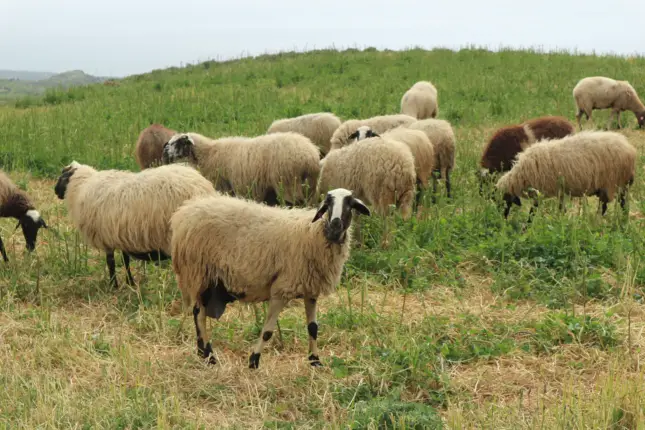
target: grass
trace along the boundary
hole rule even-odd
[[[25,254],[22,236],[12,220],[0,220],[0,231],[12,261],[0,268],[0,428],[469,428],[643,428],[645,405],[642,388],[645,335],[645,260],[643,154],[639,161],[626,220],[612,203],[605,218],[596,216],[596,198],[568,201],[566,214],[558,213],[556,201],[544,201],[532,225],[526,226],[527,207],[515,208],[506,223],[493,203],[479,196],[474,174],[483,143],[497,127],[542,114],[574,115],[571,90],[581,76],[607,75],[633,82],[638,91],[645,75],[645,59],[505,51],[494,53],[474,49],[394,52],[376,50],[287,54],[162,70],[125,79],[116,86],[86,86],[59,93],[55,102],[34,98],[26,107],[0,107],[0,129],[4,131],[0,164],[33,198],[51,228],[40,235],[36,253]],[[320,302],[320,349],[325,368],[312,370],[306,363],[307,335],[302,304],[296,301],[282,314],[279,333],[266,348],[259,371],[246,369],[251,346],[258,336],[266,307],[234,304],[211,329],[219,364],[209,368],[196,356],[192,320],[182,315],[171,267],[134,264],[134,274],[141,286],[113,291],[107,284],[104,256],[84,246],[52,190],[59,170],[73,159],[102,168],[136,169],[132,153],[138,133],[151,122],[210,135],[259,134],[276,118],[329,109],[345,118],[397,112],[401,93],[418,79],[432,79],[440,93],[440,117],[451,121],[457,135],[457,166],[453,175],[454,199],[425,205],[416,217],[406,223],[396,217],[387,232],[377,217],[360,219],[364,241],[354,249],[336,293]],[[625,112],[623,133],[643,152],[645,135],[634,129],[635,117]],[[607,112],[595,113],[596,123],[604,125]],[[388,248],[380,247],[387,234]]]

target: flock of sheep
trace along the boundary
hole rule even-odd
[[[117,288],[114,251],[122,253],[128,284],[135,284],[129,266],[130,258],[154,262],[170,259],[186,309],[193,309],[199,355],[214,364],[213,350],[206,336],[205,317],[219,319],[230,302],[270,302],[265,324],[249,359],[249,366],[257,369],[264,344],[270,339],[282,309],[291,299],[304,298],[309,340],[309,362],[318,366],[316,307],[318,298],[330,293],[339,282],[344,265],[350,254],[352,215],[371,215],[370,207],[383,217],[394,207],[408,220],[431,179],[435,195],[438,177],[444,180],[448,198],[451,194],[450,173],[455,167],[455,136],[449,122],[438,119],[437,89],[429,82],[418,82],[402,96],[400,114],[343,121],[327,112],[274,121],[264,135],[253,137],[223,137],[214,139],[192,132],[179,132],[154,123],[140,133],[134,155],[142,171],[99,170],[74,161],[63,169],[55,186],[55,195],[66,203],[71,220],[88,245],[105,252],[111,283]],[[546,116],[499,129],[484,147],[480,162],[480,191],[493,177],[506,202],[505,217],[522,196],[570,196],[598,195],[603,213],[618,191],[623,205],[627,188],[634,180],[636,150],[622,134],[608,131],[574,131],[573,125],[563,117]],[[593,109],[612,108],[617,117],[623,109],[634,112],[641,127],[645,121],[645,108],[629,83],[601,77],[583,78],[573,90],[579,127],[582,113],[590,120]],[[15,217],[22,228],[28,250],[34,250],[38,229],[47,226],[28,196],[0,171],[0,217]],[[0,237],[0,252],[6,262],[8,257]]]

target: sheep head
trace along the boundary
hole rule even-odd
[[[162,160],[163,164],[169,164],[177,162],[178,160],[188,158],[194,161],[195,159],[195,141],[186,133],[180,133],[174,135],[163,147]]]
[[[370,211],[367,207],[361,200],[354,197],[351,191],[342,188],[338,188],[328,192],[324,200],[316,213],[312,222],[315,222],[322,218],[326,212],[328,215],[325,221],[324,235],[327,240],[333,243],[343,243],[345,239],[347,229],[350,227],[352,219],[352,210],[355,210],[361,214],[369,216],[371,215]]]
[[[638,123],[639,128],[642,128],[645,124],[645,111],[639,112],[641,113],[636,114],[636,116]]]
[[[59,177],[54,189],[56,194],[59,199],[63,200],[71,177],[74,173],[79,166],[80,168],[80,163],[73,161],[69,165],[63,168],[60,177]]]
[[[34,209],[30,209],[25,212],[25,214],[19,218],[18,225],[15,227],[21,226],[26,244],[26,248],[30,251],[34,251],[38,232],[41,227],[48,228],[48,227],[38,211]]]
[[[368,138],[377,137],[380,135],[375,132],[368,126],[360,126],[356,131],[349,135],[348,140],[348,144],[351,143],[360,141]]]

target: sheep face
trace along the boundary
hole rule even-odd
[[[329,214],[327,215],[324,231],[325,238],[332,243],[343,243],[346,237],[346,232],[351,224],[352,216],[352,210],[355,210],[364,215],[371,216],[370,211],[362,201],[352,196],[352,192],[342,188],[338,188],[328,192],[325,199],[319,208],[312,222],[315,222],[322,218],[325,213]]]
[[[80,164],[75,161],[74,160],[71,164],[62,169],[61,176],[59,177],[54,189],[57,196],[60,200],[63,200],[71,177],[80,165]]]
[[[368,126],[361,126],[353,133],[348,137],[348,143],[352,143],[355,141],[357,142],[365,139],[375,137],[379,137],[379,135],[375,132]]]
[[[48,228],[45,222],[37,210],[30,209],[21,217],[19,219],[18,225],[20,225],[26,242],[26,246],[29,251],[34,251],[38,232],[41,227]]]
[[[639,128],[642,128],[645,124],[645,110],[644,112],[640,112],[637,116],[637,119]]]
[[[162,156],[163,164],[170,164],[182,159],[189,158],[195,161],[194,148],[194,141],[188,134],[176,134],[165,144],[164,144]]]

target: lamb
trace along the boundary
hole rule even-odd
[[[370,127],[374,132],[379,134],[396,127],[413,123],[417,119],[411,116],[402,114],[396,114],[394,115],[387,115],[377,116],[366,119],[354,119],[343,122],[334,133],[331,139],[331,146],[330,151],[341,148],[349,143],[350,137],[358,128],[365,125]]]
[[[417,191],[416,196],[416,204],[419,204],[422,189],[427,189],[428,185],[428,180],[431,176],[434,169],[435,158],[433,146],[426,134],[419,130],[414,130],[401,127],[397,127],[386,132],[380,135],[383,139],[397,141],[406,144],[413,154],[415,167]],[[379,135],[373,132],[369,126],[361,126],[350,138],[359,141],[371,137],[378,137]]]
[[[270,126],[267,131],[267,134],[292,131],[303,135],[309,138],[320,150],[323,156],[330,151],[330,140],[334,132],[340,125],[341,121],[336,115],[326,112],[307,114],[292,118],[276,120]]]
[[[620,129],[620,112],[627,110],[631,111],[635,114],[640,129],[645,123],[645,106],[641,101],[636,91],[628,81],[618,81],[610,78],[599,76],[582,78],[573,89],[573,95],[576,106],[576,117],[579,129],[582,129],[581,122],[582,115],[584,114],[587,120],[591,119],[593,109],[604,109],[611,108],[612,111],[607,124],[608,129],[614,115]]]
[[[400,209],[403,219],[408,219],[412,211],[412,205],[415,194],[416,175],[413,155],[409,148],[403,143],[382,138],[377,136],[365,139],[339,149],[331,151],[321,162],[321,168],[317,190],[321,194],[335,188],[350,188],[355,196],[373,206],[376,213],[382,216],[388,215],[390,205],[395,204]]]
[[[530,147],[520,154],[514,166],[498,180],[496,186],[503,194],[506,205],[504,215],[507,219],[512,204],[521,205],[519,197],[525,194],[535,197],[535,190],[547,197],[560,196],[560,208],[563,209],[564,195],[568,194],[575,198],[587,195],[596,195],[599,199],[603,216],[606,211],[608,202],[612,201],[617,190],[620,189],[620,204],[624,209],[626,189],[633,183],[637,151],[621,133],[601,131],[584,131],[563,138],[546,141]],[[536,198],[529,216],[529,222],[537,204]]]
[[[173,267],[186,311],[192,308],[196,327],[198,353],[212,364],[216,362],[210,341],[205,343],[206,316],[219,319],[224,312],[227,304],[239,300],[243,302],[270,302],[267,316],[260,336],[249,359],[249,368],[258,368],[263,347],[273,334],[280,313],[290,300],[298,298],[304,299],[309,339],[309,361],[312,366],[321,366],[317,345],[318,325],[316,321],[317,298],[330,294],[339,282],[344,264],[350,255],[352,210],[370,217],[370,209],[346,189],[330,190],[318,209],[290,209],[267,206],[253,201],[224,196],[213,196],[194,199],[183,204],[171,218]]]
[[[164,144],[177,132],[167,128],[160,124],[152,124],[141,132],[138,138],[135,149],[135,159],[141,170],[151,167],[157,166],[162,164],[162,156]]]
[[[215,140],[196,133],[181,133],[174,135],[164,147],[163,158],[165,164],[173,163],[179,160],[187,159],[197,166],[202,173],[215,184],[215,188],[222,192],[239,196],[249,193],[252,199],[273,206],[278,205],[278,192],[284,190],[284,201],[289,205],[299,205],[308,203],[315,194],[315,188],[320,169],[320,153],[318,148],[306,137],[294,132],[279,132],[255,137],[226,137]]]
[[[405,92],[401,100],[401,113],[412,116],[418,119],[422,119],[435,118],[438,113],[438,106],[437,91],[435,87],[431,82],[425,81],[419,81],[413,85],[410,89]]]
[[[451,198],[451,190],[450,173],[455,164],[455,136],[452,127],[448,121],[435,119],[426,119],[424,120],[419,120],[405,126],[411,129],[423,131],[427,136],[433,145],[435,157],[435,172],[439,173],[440,177],[444,179],[448,198]],[[433,175],[433,192],[436,193],[437,183]]]
[[[184,201],[197,196],[206,196],[215,194],[214,186],[195,169],[187,165],[177,164],[152,168],[136,173],[127,171],[111,170],[98,171],[92,167],[74,161],[64,168],[55,186],[55,193],[59,199],[65,200],[70,217],[88,245],[105,252],[111,284],[118,289],[115,271],[114,250],[121,250],[129,286],[135,284],[129,266],[130,257],[145,261],[159,261],[170,259],[170,228],[169,221],[172,214]]]
[[[5,217],[11,217],[18,220],[16,227],[21,226],[26,245],[27,250],[31,252],[35,249],[36,241],[38,232],[41,227],[48,228],[45,221],[35,207],[26,193],[18,188],[4,172],[0,170],[0,218]],[[9,261],[1,236],[0,238],[0,253],[5,263]]]

